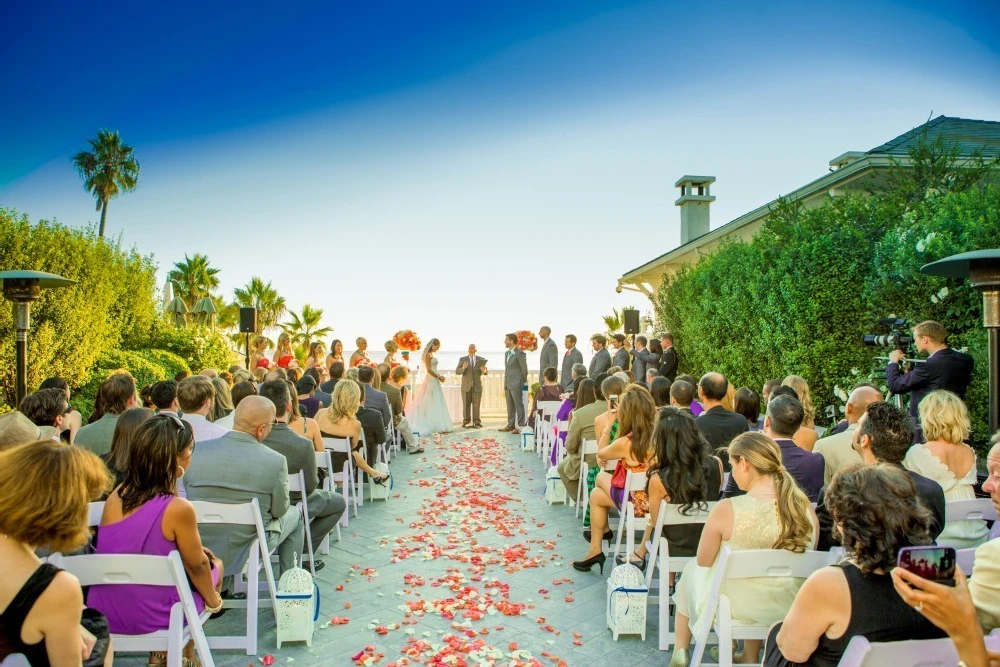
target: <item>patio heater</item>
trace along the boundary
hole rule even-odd
[[[930,275],[955,278],[967,278],[972,287],[983,293],[983,325],[988,329],[988,376],[989,386],[988,421],[991,436],[1000,426],[1000,355],[1000,249],[988,249],[957,254],[923,266],[921,272]]]
[[[27,393],[27,335],[30,328],[30,303],[40,298],[42,288],[54,288],[72,286],[76,281],[49,273],[34,271],[0,271],[0,281],[2,281],[4,298],[13,302],[14,322],[16,333],[16,365],[15,388],[17,406]]]

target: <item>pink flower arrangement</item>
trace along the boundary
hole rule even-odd
[[[396,344],[400,350],[411,352],[415,352],[420,350],[422,345],[421,340],[413,330],[405,329],[397,332],[392,339]]]
[[[525,352],[531,352],[536,351],[538,347],[536,334],[529,330],[516,331],[517,339],[517,344],[518,348]]]

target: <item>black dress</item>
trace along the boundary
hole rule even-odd
[[[24,584],[4,611],[0,615],[0,660],[12,654],[23,654],[32,667],[48,667],[49,662],[44,638],[35,644],[25,644],[21,638],[22,627],[27,616],[35,603],[48,587],[61,569],[49,564],[42,564],[32,574]]]
[[[851,616],[845,632],[835,640],[824,635],[820,636],[817,648],[806,663],[795,663],[787,660],[776,645],[776,638],[782,624],[776,624],[768,637],[764,665],[768,667],[788,667],[802,665],[817,667],[837,667],[852,637],[860,635],[872,642],[885,642],[942,638],[948,635],[903,601],[895,590],[889,574],[864,573],[850,562],[837,565],[844,573],[850,590]]]
[[[668,540],[671,557],[693,557],[697,554],[697,550],[704,524],[699,523],[695,524],[664,525],[662,535]],[[706,502],[714,502],[718,500],[722,483],[722,479],[718,460],[713,456],[703,462],[703,467],[707,481],[709,496],[703,499]],[[669,494],[669,488],[666,481],[667,469],[661,469],[656,472]]]

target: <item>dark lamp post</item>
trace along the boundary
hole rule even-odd
[[[72,286],[76,281],[49,273],[34,271],[0,271],[0,281],[2,281],[4,298],[13,302],[14,321],[16,332],[16,367],[15,388],[17,406],[27,393],[27,334],[30,327],[30,303],[40,298],[41,289]]]
[[[987,249],[957,254],[923,266],[920,271],[929,275],[956,278],[967,278],[972,287],[983,293],[983,323],[988,331],[988,363],[989,397],[988,414],[990,434],[995,433],[1000,426],[1000,363],[1000,249]]]

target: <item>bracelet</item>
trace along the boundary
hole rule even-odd
[[[224,604],[224,600],[220,597],[220,601],[216,607],[210,607],[206,601],[204,610],[212,614],[217,613],[222,610]]]

